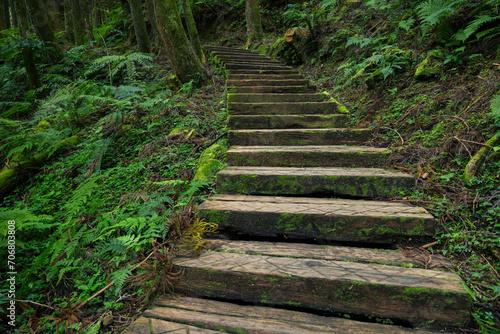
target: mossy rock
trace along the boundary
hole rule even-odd
[[[174,128],[168,135],[168,136],[172,136],[181,135],[188,139],[192,137],[196,134],[195,129],[187,130],[189,129],[178,128]]]
[[[193,179],[193,182],[197,182],[214,183],[216,174],[226,166],[222,161],[225,150],[221,145],[215,144],[206,149],[202,154],[199,159],[198,164],[198,169]]]
[[[175,75],[171,75],[166,78],[166,83],[170,90],[178,90],[182,86],[181,82],[177,76]]]
[[[417,67],[414,76],[418,79],[422,78],[426,78],[439,75],[442,71],[444,66],[442,59],[445,56],[441,50],[432,50],[427,53],[426,57]]]

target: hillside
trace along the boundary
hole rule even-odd
[[[0,32],[0,155],[4,165],[0,175],[1,202],[0,207],[0,257],[15,272],[16,324],[23,332],[62,333],[69,329],[76,333],[118,333],[131,323],[158,295],[172,291],[183,275],[173,269],[171,259],[178,252],[198,254],[206,244],[200,235],[217,230],[214,224],[196,219],[192,207],[214,193],[214,174],[224,167],[224,152],[227,148],[226,81],[219,67],[206,65],[210,83],[199,88],[194,81],[182,84],[175,76],[158,36],[152,53],[138,53],[130,15],[117,3],[93,32],[95,42],[77,46],[58,35],[63,57],[54,63],[49,47],[32,34],[22,39],[15,27]],[[500,106],[500,1],[443,0],[415,1],[382,0],[260,1],[264,37],[247,45],[244,0],[203,0],[192,3],[193,15],[203,44],[251,49],[295,67],[321,91],[337,100],[349,114],[349,126],[371,129],[373,136],[370,145],[393,150],[386,168],[412,173],[417,179],[413,190],[385,200],[425,207],[437,221],[436,242],[426,249],[427,254],[441,254],[450,259],[473,299],[474,323],[464,333],[500,333],[500,310]],[[42,86],[29,89],[22,50],[28,44],[35,52]],[[0,313],[6,318],[12,286],[6,270],[1,273]],[[14,255],[8,247],[14,233],[16,242]],[[400,248],[419,246],[410,240]],[[152,34],[155,26],[148,20],[147,29]],[[0,330],[8,332],[13,329],[2,323]],[[104,326],[111,313],[115,322]]]

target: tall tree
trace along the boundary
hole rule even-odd
[[[17,27],[18,27],[18,22],[17,15],[15,9],[14,0],[8,0],[9,4],[10,11],[12,22],[12,26]]]
[[[144,19],[142,4],[140,0],[129,0],[134,26],[137,43],[140,51],[146,53],[151,52],[151,48]]]
[[[87,0],[80,0],[81,10],[83,14],[83,20],[84,24],[85,32],[87,35],[88,41],[92,43],[95,39],[93,33],[93,27],[90,18],[91,17],[90,12],[89,5],[90,5]]]
[[[8,1],[2,1],[2,3],[0,6],[0,30],[4,30],[10,28],[11,24],[10,23],[10,16],[9,5]]]
[[[154,4],[153,0],[146,0],[146,7],[148,18],[149,23],[150,21],[151,27],[151,31],[150,36],[153,41],[153,45],[157,45],[158,44],[158,40],[160,37],[159,31],[158,30],[158,26],[155,15]]]
[[[49,19],[39,0],[26,0],[26,4],[28,5],[30,15],[32,23],[35,29],[36,34],[40,40],[44,42],[50,47],[52,48],[52,60],[54,61],[58,60],[62,58],[62,50],[61,46],[57,42],[57,40],[51,27]]]
[[[188,36],[195,52],[202,62],[205,63],[206,61],[202,48],[199,38],[196,26],[189,1],[190,0],[179,0],[181,1],[187,28]]]
[[[50,25],[55,32],[61,31],[61,24],[59,21],[58,16],[59,10],[57,5],[54,0],[46,0],[45,2],[46,10]]]
[[[261,39],[263,35],[263,31],[261,19],[260,14],[260,9],[259,0],[245,0],[245,13],[247,25],[247,47],[252,41]]]
[[[71,0],[64,0],[63,6],[64,10],[64,25],[66,33],[66,37],[69,42],[75,45],[72,16],[71,5]]]
[[[202,85],[208,82],[208,77],[201,61],[196,55],[187,37],[182,24],[175,0],[155,0],[155,9],[160,33],[162,40],[165,45],[168,56],[173,70],[183,84],[192,81],[198,85]]]
[[[73,23],[74,43],[77,45],[83,45],[84,43],[84,33],[83,29],[84,25],[83,17],[80,4],[80,0],[70,0],[71,2],[71,14]]]
[[[37,88],[41,86],[41,83],[39,78],[38,71],[36,67],[32,50],[30,46],[25,45],[22,49],[24,64],[27,73],[28,79],[28,84],[31,89]],[[24,39],[29,39],[29,20],[27,8],[24,0],[14,0],[15,11],[18,16],[18,21],[20,37]]]

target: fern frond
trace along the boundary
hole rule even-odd
[[[131,276],[132,272],[129,268],[125,268],[117,270],[111,274],[111,280],[116,283],[115,284],[114,288],[115,294],[118,294],[122,288],[127,278]]]
[[[468,24],[465,30],[461,30],[454,35],[453,38],[458,41],[464,42],[471,36],[478,31],[479,28],[484,24],[492,22],[500,19],[500,16],[481,15],[477,18]],[[491,30],[499,30],[499,27],[496,27]],[[477,34],[476,36],[479,38],[483,36]]]
[[[419,17],[423,24],[425,31],[433,28],[440,23],[443,19],[447,17],[455,11],[458,5],[462,3],[465,0],[456,0],[452,1],[448,0],[428,0],[417,6],[417,12]]]
[[[494,120],[495,124],[499,129],[500,127],[500,94],[494,95],[491,101],[491,112],[490,114]]]

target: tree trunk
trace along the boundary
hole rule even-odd
[[[130,7],[128,1],[126,0],[120,0],[120,3],[122,8],[126,15],[130,15],[131,13]]]
[[[151,49],[144,19],[142,4],[140,0],[129,0],[131,9],[134,26],[138,46],[140,52],[149,53],[151,52]]]
[[[4,0],[0,7],[0,30],[2,30],[9,29],[11,26],[10,21],[9,2]]]
[[[193,80],[198,87],[208,82],[208,77],[201,61],[196,55],[185,33],[177,8],[175,0],[155,0],[155,7],[159,29],[163,43],[165,44],[166,49],[173,71],[178,77],[183,84]]]
[[[158,46],[158,40],[160,36],[156,19],[153,0],[146,0],[146,7],[147,11],[148,19],[151,25],[151,31],[150,36],[153,41],[153,46]]]
[[[94,36],[93,35],[93,27],[90,20],[90,13],[89,6],[87,0],[80,0],[81,10],[83,13],[83,19],[85,31],[87,35],[88,41],[89,41],[91,45],[95,40]]]
[[[189,1],[190,0],[180,0],[182,4],[183,9],[186,23],[187,27],[188,36],[195,52],[202,62],[205,63],[206,61],[202,48],[199,38],[196,26]]]
[[[259,0],[245,0],[245,13],[247,25],[247,47],[252,41],[261,39],[263,36],[263,31],[260,14],[260,9]]]
[[[51,48],[51,52],[50,57],[52,62],[56,62],[63,58],[62,52],[62,48],[58,43],[50,24],[49,18],[44,9],[41,5],[39,0],[26,0],[26,5],[27,3],[29,9],[31,20],[35,29],[36,34],[38,38]]]
[[[16,11],[15,12],[14,0],[8,0],[10,9],[11,16],[12,22],[12,26],[14,27],[18,27],[18,21]]]
[[[31,90],[40,87],[41,83],[39,77],[38,72],[36,67],[32,50],[29,46],[25,46],[22,50],[25,68],[27,73],[28,79],[28,84]],[[18,17],[18,21],[20,37],[24,39],[28,39],[29,37],[28,29],[29,25],[29,21],[28,12],[24,0],[15,0],[14,3],[15,12],[17,13]]]
[[[78,45],[83,45],[84,43],[84,33],[83,29],[84,27],[84,23],[79,0],[68,0],[71,1],[71,11],[73,24],[74,40],[75,44]]]
[[[72,19],[71,14],[71,5],[70,0],[64,0],[64,22],[66,34],[66,38],[71,44],[75,44]]]

